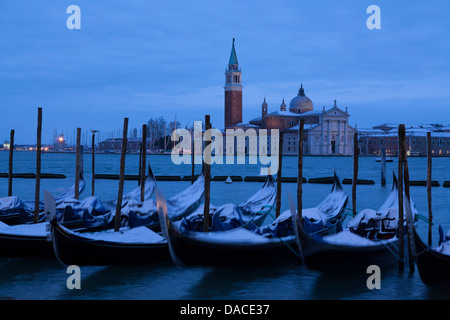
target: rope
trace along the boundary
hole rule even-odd
[[[427,223],[427,224],[431,224],[433,227],[434,223],[432,223],[429,219],[424,216],[420,214],[416,214],[417,217]]]
[[[302,258],[299,252],[296,250],[288,243],[282,238],[278,237],[275,238],[279,239],[284,245],[286,245],[291,252],[298,258],[302,259]],[[268,214],[271,218],[275,220],[275,217],[269,211]],[[270,206],[270,208],[273,208],[273,206]]]
[[[353,213],[353,209],[349,208],[343,208],[341,214],[341,215],[354,217]]]
[[[287,243],[284,239],[280,238],[277,238],[281,240],[281,242],[285,244],[294,254],[295,255],[299,258],[302,259],[302,258],[299,252],[290,246],[289,243]]]
[[[388,250],[398,261],[402,261],[402,260],[399,256],[396,250],[393,249],[397,249],[395,245],[393,243],[392,247],[394,248],[390,248],[389,244],[390,243],[382,240],[381,239],[381,244],[383,244]]]

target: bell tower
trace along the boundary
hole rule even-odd
[[[230,57],[228,67],[225,72],[225,84],[224,88],[225,92],[225,128],[230,127],[235,124],[242,122],[242,89],[243,87],[241,81],[241,70],[239,66],[235,49],[235,44],[234,46],[235,39],[233,38],[232,48]]]

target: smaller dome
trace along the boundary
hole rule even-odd
[[[298,95],[291,100],[289,109],[291,112],[298,113],[302,113],[313,110],[313,104],[311,100],[307,97],[305,95],[304,90],[302,84],[301,86]]]

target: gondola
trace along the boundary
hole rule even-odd
[[[156,184],[154,176],[149,166],[149,177],[145,185],[146,191],[146,195],[143,202],[140,201],[140,192],[133,191],[124,197],[120,218],[122,227],[128,227],[133,228],[145,226],[157,232],[160,226],[156,203],[151,196],[156,188]],[[194,183],[179,193],[167,200],[170,219],[174,221],[186,216],[190,214],[200,206],[204,195],[204,177],[203,170]],[[98,206],[91,205],[91,211],[84,210],[82,219],[84,227],[94,228],[98,231],[102,229],[105,230],[114,228],[115,220],[115,207],[103,214],[93,214],[92,211],[100,212],[106,211],[109,206],[97,205]],[[149,190],[151,187],[151,194]]]
[[[138,265],[164,261],[168,261],[170,258],[166,239],[149,228],[144,226],[133,228],[121,228],[119,232],[109,230],[87,233],[76,232],[66,228],[55,220],[52,220],[53,248],[58,261],[66,265],[98,265],[102,266],[109,265]]]
[[[168,212],[169,218],[173,221],[179,220],[193,213],[197,209],[199,208],[204,196],[204,189],[205,179],[203,169],[196,181],[183,191],[168,199],[167,202]],[[127,226],[133,228],[141,226],[145,226],[151,228],[152,230],[159,231],[160,227],[160,223],[157,209],[157,205],[153,198],[141,204],[131,203],[125,209],[127,217]]]
[[[210,205],[210,209],[209,213],[210,219],[210,230],[215,231],[232,229],[236,227],[250,222],[255,225],[260,226],[265,220],[268,214],[273,207],[276,199],[276,189],[273,177],[269,175],[260,189],[248,199],[238,204],[228,203],[220,206]],[[204,206],[200,206],[197,210],[190,215],[182,219],[181,222],[188,230],[197,231],[203,230],[204,210]],[[170,198],[167,202],[168,207],[170,210]]]
[[[31,201],[23,201],[15,196],[0,198],[0,221],[8,225],[15,225],[33,222],[34,220],[35,204]],[[73,185],[55,197],[55,203],[60,204],[69,199],[73,199],[75,196],[75,185]],[[80,172],[79,189],[79,195],[83,192],[86,184],[82,172]],[[39,207],[39,221],[42,221],[43,215],[44,203],[40,200]]]
[[[237,227],[218,231],[203,232],[190,229],[182,221],[174,223],[162,217],[164,230],[168,237],[173,259],[185,264],[194,265],[265,265],[275,263],[283,263],[287,260],[295,261],[299,251],[296,240],[295,227],[290,210],[284,212],[270,224],[259,227],[249,221]],[[330,232],[344,219],[342,214],[348,199],[347,195],[343,189],[337,176],[335,175],[334,183],[330,194],[316,207],[302,210],[303,214],[303,228],[314,234]]]
[[[77,208],[81,211],[77,213],[73,211],[73,204],[71,198],[64,198],[58,197],[56,198],[47,191],[44,191],[44,205],[43,210],[40,215],[40,219],[38,223],[25,223],[13,225],[9,225],[0,221],[0,257],[54,257],[52,244],[48,241],[49,233],[49,226],[47,214],[51,210],[45,207],[51,202],[54,207],[54,218],[58,220],[62,225],[66,225],[71,228],[80,228],[87,229],[96,228],[89,225],[83,227],[79,219],[80,212],[87,212],[89,206],[84,207],[80,204]],[[151,177],[147,178],[148,184],[146,187],[146,196],[151,196],[154,191],[154,184]],[[69,218],[69,210],[75,216]],[[64,207],[63,212],[58,211],[57,207],[61,208]],[[129,194],[135,194],[138,187]],[[65,202],[70,202],[70,206],[68,203],[64,205]],[[45,200],[46,197],[52,201]],[[65,200],[57,204],[61,200]]]
[[[421,280],[425,284],[429,286],[450,286],[450,244],[448,243],[448,239],[444,239],[443,233],[441,228],[439,225],[439,230],[441,235],[439,246],[433,248],[422,241],[415,228],[413,230],[415,246],[415,260]]]
[[[103,201],[96,196],[90,196],[81,201],[70,198],[66,201],[57,205],[57,218],[63,225],[72,228],[94,228],[98,230],[111,228],[114,224],[115,214],[117,199]],[[141,196],[141,186],[135,188],[123,196],[122,201],[121,216],[122,224],[126,225],[128,209],[133,206],[140,207],[152,198],[156,185],[156,180],[149,164],[148,169],[148,174],[145,181],[144,188],[144,202],[140,202]]]
[[[349,221],[346,228],[334,234],[326,235],[312,235],[307,233],[303,230],[299,230],[299,240],[302,246],[306,264],[309,268],[327,270],[340,270],[342,267],[348,270],[352,270],[363,265],[366,269],[369,264],[378,264],[389,263],[397,261],[395,258],[398,254],[398,181],[394,174],[391,192],[383,204],[377,211],[369,209],[363,210]],[[405,221],[404,234],[405,240],[407,235],[406,228],[406,218]],[[413,203],[411,200],[411,207],[417,212]]]
[[[28,224],[8,225],[0,221],[0,257],[54,257],[53,251],[51,246],[47,239],[47,227],[48,223],[43,222],[32,224]]]
[[[133,222],[132,226],[128,225],[121,227],[119,231],[114,233],[113,229],[100,230],[71,230],[64,226],[56,219],[52,219],[52,240],[54,253],[60,262],[67,265],[137,265],[163,261],[171,261],[166,239],[157,230],[160,226],[157,206],[153,207],[152,202],[143,203],[139,210],[144,216]],[[174,220],[179,219],[180,216],[196,207],[203,197],[204,189],[204,177],[202,173],[194,183],[184,190],[170,199],[168,210],[172,212],[169,216]],[[154,216],[156,216],[158,228],[155,228]],[[130,211],[136,216],[136,211]]]
[[[59,261],[64,264],[89,265],[99,265],[146,264],[158,261],[163,261],[170,262],[170,252],[166,238],[162,233],[156,232],[147,226],[140,226],[132,228],[128,227],[121,228],[119,232],[115,232],[108,230],[101,232],[88,233],[82,232],[76,232],[63,227],[56,219],[52,219],[52,231],[54,252]],[[192,190],[198,190],[204,183],[204,178],[201,174],[196,182],[188,188],[189,192],[182,192],[179,200],[179,204],[178,208],[185,208],[190,206],[181,204],[187,201],[189,196],[192,197]],[[177,201],[164,201],[166,216],[174,218],[177,218],[176,211],[171,215],[169,210],[173,210]],[[255,203],[261,199],[252,198],[245,202],[250,206],[251,203]],[[260,192],[260,197],[267,196],[264,192]],[[157,211],[161,209],[157,200]]]

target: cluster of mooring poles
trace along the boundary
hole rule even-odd
[[[35,188],[34,219],[34,224],[39,221],[40,202],[41,168],[42,140],[42,108],[38,107],[37,126],[36,159]],[[118,231],[120,227],[120,214],[122,203],[125,173],[125,160],[127,145],[128,118],[124,118],[123,135],[120,163],[119,185],[118,198],[115,219],[115,231]],[[141,201],[144,201],[145,181],[146,176],[145,172],[146,164],[146,152],[147,148],[146,139],[147,128],[145,123],[142,128],[142,140],[140,148],[139,167],[139,173],[138,178],[141,189]],[[81,144],[81,128],[77,128],[76,147],[75,182],[75,199],[79,200],[80,193],[79,192],[80,178],[82,174],[83,166],[83,160],[82,156],[83,152]],[[12,196],[13,192],[13,157],[15,146],[14,138],[15,134],[15,130],[11,130],[10,135],[9,161],[8,176],[8,196]],[[95,133],[98,131],[92,130],[92,189],[91,194],[93,197],[95,190]]]
[[[398,188],[399,232],[399,239],[404,239],[405,232],[403,227],[405,222],[402,212],[407,211],[411,212],[409,172],[406,149],[405,124],[400,124],[398,128],[399,149],[398,154],[398,178],[399,184]],[[212,143],[210,115],[205,115],[205,151],[203,159],[203,164],[205,179],[204,213],[203,230],[207,233],[211,224],[210,210],[211,148],[206,148]],[[120,163],[119,182],[117,202],[115,217],[115,231],[119,230],[125,175],[125,160],[127,146],[128,118],[124,118]],[[42,129],[42,107],[38,108],[37,128],[35,190],[34,222],[37,223],[39,218],[40,187],[41,171],[41,159],[42,145],[41,141]],[[297,221],[298,227],[302,228],[302,196],[304,120],[300,119],[298,137],[298,164],[297,187]],[[432,244],[432,205],[431,201],[432,171],[431,133],[427,132],[427,179],[428,221],[429,225],[428,232],[428,245]],[[142,140],[140,148],[138,181],[141,187],[141,201],[144,201],[147,143],[146,139],[147,133],[147,126],[143,123],[142,130]],[[358,181],[358,158],[359,154],[358,141],[358,133],[354,133],[352,193],[352,207],[353,215],[357,215],[356,202],[356,188]],[[81,128],[77,128],[76,150],[75,185],[75,198],[79,200],[79,185],[83,162],[82,159]],[[282,180],[282,157],[283,133],[280,131],[278,144],[279,148],[276,199],[276,217],[280,216],[281,204]],[[10,135],[9,165],[8,176],[8,196],[12,196],[13,182],[13,158],[15,130],[11,130]],[[414,264],[415,250],[412,239],[412,229],[414,221],[407,219],[406,224],[407,228],[408,252],[410,271],[414,272]],[[95,185],[95,135],[96,131],[92,131],[92,195],[94,195]],[[381,148],[381,184],[386,186],[386,150]],[[191,142],[191,183],[194,182],[195,157],[194,138]],[[399,269],[404,271],[404,242],[399,240]]]

